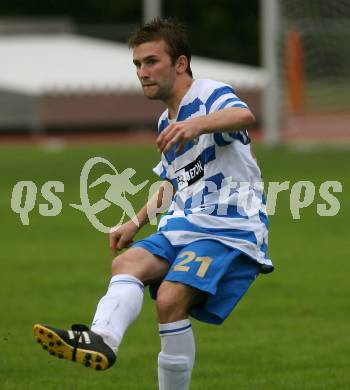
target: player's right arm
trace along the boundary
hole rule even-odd
[[[147,202],[141,209],[134,218],[119,226],[112,228],[109,235],[110,248],[115,256],[118,252],[118,251],[127,247],[132,243],[134,237],[140,229],[150,221],[149,217],[165,211],[169,208],[175,191],[173,185],[168,181],[164,181],[160,186],[158,190]]]

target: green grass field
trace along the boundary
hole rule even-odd
[[[126,334],[116,366],[105,372],[97,372],[50,356],[39,347],[32,335],[32,325],[38,321],[66,328],[73,322],[90,324],[98,299],[104,294],[110,275],[111,257],[108,246],[108,237],[93,228],[82,213],[69,207],[69,203],[79,203],[79,177],[82,166],[89,157],[98,156],[108,158],[120,171],[130,166],[136,169],[135,184],[151,177],[150,170],[157,161],[157,154],[152,146],[109,145],[105,147],[67,147],[56,152],[33,146],[0,148],[0,177],[1,255],[0,388],[6,390],[65,390],[120,389],[145,390],[157,388],[156,365],[159,343],[154,303],[147,296],[142,313]],[[350,302],[349,220],[350,216],[350,154],[348,150],[299,150],[287,148],[272,150],[257,146],[256,153],[266,181],[311,180],[318,187],[324,180],[339,180],[343,186],[343,192],[336,195],[342,205],[339,214],[333,217],[319,217],[315,205],[323,201],[318,194],[313,205],[301,211],[301,220],[293,220],[289,208],[289,195],[286,191],[279,196],[275,215],[271,219],[270,253],[277,270],[271,275],[261,276],[223,326],[212,326],[193,321],[197,344],[197,356],[191,390],[263,389],[268,390],[344,390],[350,388]],[[32,180],[39,188],[35,210],[29,214],[30,226],[22,226],[18,215],[11,210],[10,203],[12,188],[19,180]],[[40,194],[40,188],[48,180],[64,181],[65,191],[60,196],[63,203],[62,213],[55,217],[43,217],[38,212],[38,203],[46,203]],[[118,209],[114,206],[102,214],[103,221],[111,225],[119,219]],[[138,208],[148,195],[143,190],[133,201]],[[102,197],[106,188],[102,186],[93,196]],[[152,232],[151,228],[142,230],[142,236]],[[101,171],[108,172],[108,167],[100,167]]]

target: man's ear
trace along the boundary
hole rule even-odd
[[[179,56],[176,62],[176,70],[178,74],[182,74],[185,73],[189,65],[187,57],[184,55],[180,55],[182,56]]]

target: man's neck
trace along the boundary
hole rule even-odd
[[[194,80],[189,76],[179,81],[178,82],[178,83],[174,85],[174,92],[172,96],[167,100],[166,99],[165,103],[168,109],[168,113],[169,119],[176,119],[177,114],[178,112],[179,106],[183,98],[186,94],[190,88]]]

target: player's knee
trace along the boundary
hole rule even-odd
[[[158,316],[161,323],[165,323],[174,322],[186,318],[188,315],[188,311],[186,305],[184,305],[182,301],[177,299],[172,293],[159,291],[157,297],[157,302],[156,300]]]
[[[115,258],[112,263],[112,275],[127,274],[134,276],[146,285],[162,279],[166,273],[169,267],[168,262],[159,258],[142,248],[131,248],[126,251]]]
[[[116,256],[112,262],[112,275],[115,275],[125,273],[130,273],[131,267],[131,263],[129,257],[126,253],[124,253],[120,255]]]

